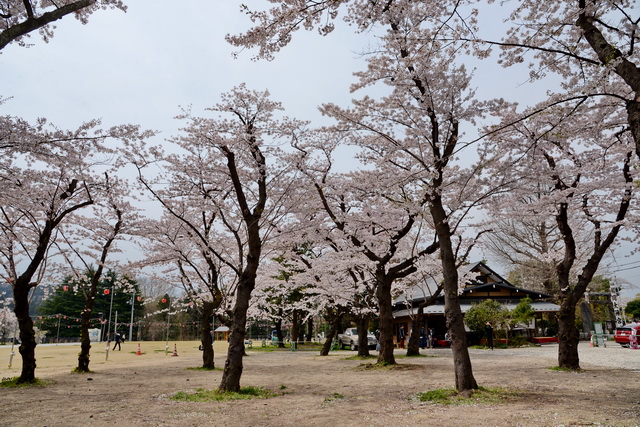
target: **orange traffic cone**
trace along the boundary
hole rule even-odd
[[[140,343],[138,343],[138,347],[137,350],[136,355],[142,355],[141,350]]]
[[[176,357],[178,356],[177,349],[177,344],[174,344],[174,350],[172,356],[172,357]]]

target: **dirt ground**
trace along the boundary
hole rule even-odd
[[[347,426],[479,426],[540,426],[595,425],[640,426],[640,351],[616,347],[594,348],[581,344],[581,365],[586,371],[577,373],[550,370],[557,362],[557,345],[532,348],[488,351],[470,348],[475,378],[482,387],[505,387],[517,393],[504,402],[494,404],[450,405],[422,403],[415,399],[416,393],[439,388],[450,388],[454,384],[451,351],[447,349],[422,351],[429,357],[398,358],[400,368],[391,370],[366,369],[361,365],[375,361],[348,360],[354,353],[346,350],[333,352],[327,357],[320,357],[317,352],[265,351],[250,348],[244,362],[242,385],[265,387],[278,393],[277,398],[207,403],[179,402],[168,399],[173,393],[198,388],[214,389],[219,385],[223,371],[199,371],[186,369],[201,366],[201,355],[197,342],[176,342],[178,357],[172,357],[174,342],[169,344],[169,354],[165,354],[165,343],[142,342],[142,355],[136,355],[137,343],[124,343],[122,351],[110,352],[106,361],[104,344],[95,344],[92,349],[91,374],[71,374],[79,349],[77,345],[37,346],[37,378],[51,380],[50,386],[34,388],[0,388],[0,426],[92,426],[115,425],[156,426],[324,426],[335,424]],[[12,368],[8,367],[10,347],[0,347],[0,378],[19,376],[21,362],[17,349]],[[225,343],[216,343],[216,365],[222,368],[226,354]]]

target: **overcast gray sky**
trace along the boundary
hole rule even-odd
[[[98,11],[92,15],[88,24],[84,26],[70,16],[58,21],[55,35],[48,44],[35,35],[28,40],[30,49],[11,44],[0,53],[0,96],[13,98],[0,106],[0,114],[19,116],[31,121],[42,116],[62,128],[73,128],[90,119],[101,118],[105,126],[128,123],[160,131],[157,142],[176,134],[179,123],[172,118],[180,112],[179,106],[192,105],[195,114],[204,114],[204,109],[216,103],[220,94],[243,82],[251,89],[271,91],[272,99],[282,102],[288,115],[319,124],[322,119],[316,107],[325,102],[347,105],[353,96],[348,89],[354,81],[353,72],[366,67],[360,55],[371,43],[371,35],[354,35],[351,28],[339,24],[333,34],[323,38],[315,32],[300,31],[289,46],[277,55],[275,61],[252,61],[253,52],[242,52],[235,60],[232,54],[236,49],[224,40],[225,34],[242,32],[251,25],[248,17],[240,12],[240,0],[137,0],[126,2],[129,8],[126,14],[118,10]],[[503,96],[529,103],[545,93],[538,88],[524,83],[528,73],[499,69],[489,62],[476,64],[478,93],[482,97]],[[617,276],[640,283],[640,268],[622,268]],[[263,0],[255,0],[247,3],[259,10],[268,4]],[[619,258],[618,263],[640,262],[637,258]],[[640,292],[637,287],[628,294]]]

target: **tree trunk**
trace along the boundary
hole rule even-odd
[[[22,369],[20,377],[18,379],[18,383],[31,383],[35,381],[35,372],[36,366],[35,351],[36,343],[32,320],[29,313],[29,300],[28,295],[32,285],[29,284],[28,280],[18,278],[13,285],[14,309],[18,322],[21,345],[19,347],[19,352],[22,358]]]
[[[282,331],[282,321],[280,317],[275,323],[276,334],[278,342],[278,348],[285,348],[284,341],[284,339]],[[280,311],[280,315],[282,316],[282,311]]]
[[[92,294],[90,290],[90,293],[85,301],[85,308],[82,312],[81,317],[81,350],[78,356],[78,364],[75,372],[81,372],[86,373],[90,372],[89,366],[90,360],[90,352],[91,346],[89,332],[90,321],[95,299],[91,297],[96,295],[94,291]]]
[[[358,334],[358,357],[369,357],[370,355],[368,345],[368,336],[369,316],[363,315],[358,317],[356,322]]]
[[[294,310],[292,316],[292,324],[290,336],[291,342],[292,344],[298,341],[299,335],[299,321],[298,319],[299,315],[298,310]]]
[[[326,356],[328,355],[332,345],[334,337],[338,334],[339,329],[341,325],[343,314],[337,310],[332,320],[330,329],[327,336],[320,354],[322,356]]]
[[[308,321],[307,322],[307,339],[308,341],[312,341],[314,337],[314,328],[313,317],[309,317]]]
[[[214,303],[210,302],[204,302],[202,311],[201,326],[201,341],[203,353],[203,363],[202,367],[206,369],[215,369],[213,342],[211,334],[211,320],[216,307]]]
[[[245,353],[244,342],[246,331],[247,312],[249,307],[250,296],[255,286],[255,275],[248,277],[244,272],[237,287],[236,302],[232,317],[232,323],[229,340],[228,353],[219,390],[225,392],[240,392],[240,380],[243,369],[243,357]]]
[[[432,218],[433,218],[440,247],[440,255],[443,272],[443,286],[445,301],[445,315],[447,327],[451,336],[451,343],[454,365],[456,390],[463,394],[468,394],[479,387],[473,375],[471,362],[468,350],[463,317],[460,307],[458,296],[458,276],[455,256],[452,248],[451,233],[444,208],[440,197],[435,197],[430,208]]]
[[[572,296],[569,296],[562,301],[560,310],[557,316],[558,324],[558,340],[559,344],[558,363],[558,367],[574,370],[580,370],[578,350],[579,337],[577,329],[575,325],[575,312],[576,302]]]
[[[419,348],[420,350],[420,332],[422,328],[424,307],[421,304],[418,308],[418,312],[414,319],[412,319],[412,326],[406,355],[409,357],[418,356],[420,355]]]
[[[393,322],[392,305],[391,288],[392,282],[385,273],[383,267],[378,267],[376,273],[376,294],[379,306],[380,349],[377,361],[378,364],[388,365],[392,365],[396,364],[394,355],[393,332]]]
[[[635,143],[635,151],[638,158],[640,158],[640,96],[640,92],[636,92],[635,100],[631,100],[627,101],[627,110],[630,127]]]

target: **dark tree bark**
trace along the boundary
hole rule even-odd
[[[362,315],[357,318],[356,324],[358,333],[358,357],[369,357],[370,353],[369,354],[368,341],[368,336],[369,316],[365,315]]]
[[[330,318],[331,320],[330,325],[331,323],[330,329],[327,335],[320,354],[322,356],[327,356],[331,348],[334,339],[337,335],[342,322],[343,314],[344,313],[337,309],[334,311],[329,311]]]
[[[633,179],[630,173],[630,167],[632,153],[629,151],[621,171],[627,186],[621,198],[616,215],[616,225],[604,236],[599,221],[591,217],[587,207],[587,200],[583,199],[583,209],[587,217],[592,223],[595,229],[592,253],[579,275],[576,284],[572,287],[570,279],[571,269],[576,261],[576,245],[569,219],[569,202],[560,203],[556,221],[564,242],[564,258],[556,266],[560,292],[557,299],[561,307],[558,317],[558,334],[559,348],[558,359],[559,367],[574,370],[580,370],[578,350],[579,334],[575,324],[575,315],[576,307],[594,276],[602,259],[617,237],[630,206],[631,191],[628,186],[633,185]],[[579,177],[569,187],[562,179],[557,179],[555,183],[555,189],[559,191],[567,191],[578,185]],[[555,168],[555,162],[550,155],[546,155],[549,166]],[[573,197],[574,192],[568,192],[568,198]]]
[[[89,366],[90,360],[90,351],[91,347],[89,333],[90,320],[93,307],[93,303],[87,303],[81,315],[81,350],[78,356],[78,364],[75,370],[77,372],[83,372],[85,373],[90,372]]]
[[[275,323],[275,327],[278,344],[277,342],[278,348],[285,348],[283,332],[282,331],[282,319],[281,321],[282,314],[282,310],[280,310],[280,317]]]
[[[376,292],[379,308],[380,349],[377,361],[378,364],[387,365],[391,365],[396,364],[394,354],[392,301],[391,292],[392,280],[385,274],[384,269],[379,267],[376,272],[376,279],[377,285]]]
[[[37,247],[31,260],[22,274],[17,277],[12,277],[12,287],[14,299],[14,312],[17,318],[19,327],[21,344],[19,349],[22,359],[22,371],[17,383],[31,383],[35,381],[35,372],[36,364],[35,353],[36,343],[32,320],[29,313],[29,291],[38,284],[31,281],[45,259],[51,240],[52,233],[64,218],[81,208],[94,203],[87,191],[87,200],[79,202],[59,211],[60,207],[54,202],[47,213],[47,218],[39,234]],[[61,200],[69,200],[78,190],[78,180],[72,179],[62,193],[65,197],[59,196]]]
[[[112,234],[105,242],[102,248],[98,267],[94,272],[86,271],[90,276],[90,282],[88,290],[84,290],[85,306],[81,316],[81,350],[78,356],[78,364],[76,370],[78,372],[90,372],[89,368],[91,343],[89,333],[90,320],[93,310],[98,285],[102,277],[106,260],[111,247],[114,241],[122,229],[123,221],[123,213],[121,209],[114,204],[112,204],[117,220],[113,227]]]
[[[228,392],[240,392],[240,380],[243,370],[243,357],[245,353],[244,341],[246,334],[247,311],[249,307],[249,302],[251,294],[255,286],[255,276],[243,275],[238,285],[236,297],[236,303],[233,310],[231,331],[230,332],[228,352],[223,375],[219,389]],[[257,258],[255,261],[257,270]]]
[[[313,317],[309,317],[308,321],[307,322],[307,339],[308,341],[312,341],[314,337],[314,328]]]
[[[420,331],[422,327],[424,307],[421,303],[418,308],[418,312],[412,320],[412,327],[406,354],[408,357],[419,356],[420,354]]]
[[[453,355],[456,389],[463,394],[468,394],[479,387],[473,375],[471,362],[468,350],[463,317],[458,298],[458,275],[456,261],[451,240],[451,233],[440,195],[432,199],[430,210],[435,226],[440,246],[440,255],[443,272],[443,286],[445,301],[445,312],[446,324],[451,336],[451,346]]]
[[[407,349],[407,356],[419,356],[420,333],[424,318],[424,309],[434,303],[441,294],[444,286],[441,284],[436,289],[434,293],[426,300],[418,306],[418,311],[413,321],[413,325],[409,342]]]
[[[20,277],[13,283],[14,311],[18,321],[21,344],[18,348],[22,358],[22,368],[20,377],[18,379],[18,383],[31,383],[35,381],[35,374],[36,364],[35,353],[36,343],[32,320],[29,313],[29,292],[37,284],[31,283],[24,277]]]
[[[235,162],[235,154],[226,146],[219,147],[227,158],[227,165],[234,188],[236,199],[241,210],[243,221],[247,231],[247,246],[245,267],[240,276],[236,293],[236,302],[233,310],[231,331],[228,354],[226,359],[224,371],[219,389],[228,392],[240,392],[240,380],[243,368],[243,357],[245,353],[244,342],[246,331],[247,312],[252,291],[255,287],[255,283],[262,247],[262,239],[260,235],[260,221],[266,205],[267,197],[267,171],[266,160],[255,140],[253,122],[248,122],[247,129],[252,155],[256,163],[258,199],[253,209],[250,209]],[[247,123],[241,114],[236,113],[242,122]]]
[[[298,310],[294,310],[292,314],[292,325],[290,333],[291,339],[291,345],[296,345],[292,343],[297,343],[299,339],[299,314]]]
[[[201,319],[201,343],[203,351],[203,363],[202,367],[206,369],[215,369],[213,342],[211,332],[212,327],[211,322],[212,317],[217,307],[214,302],[205,302],[203,305]]]

